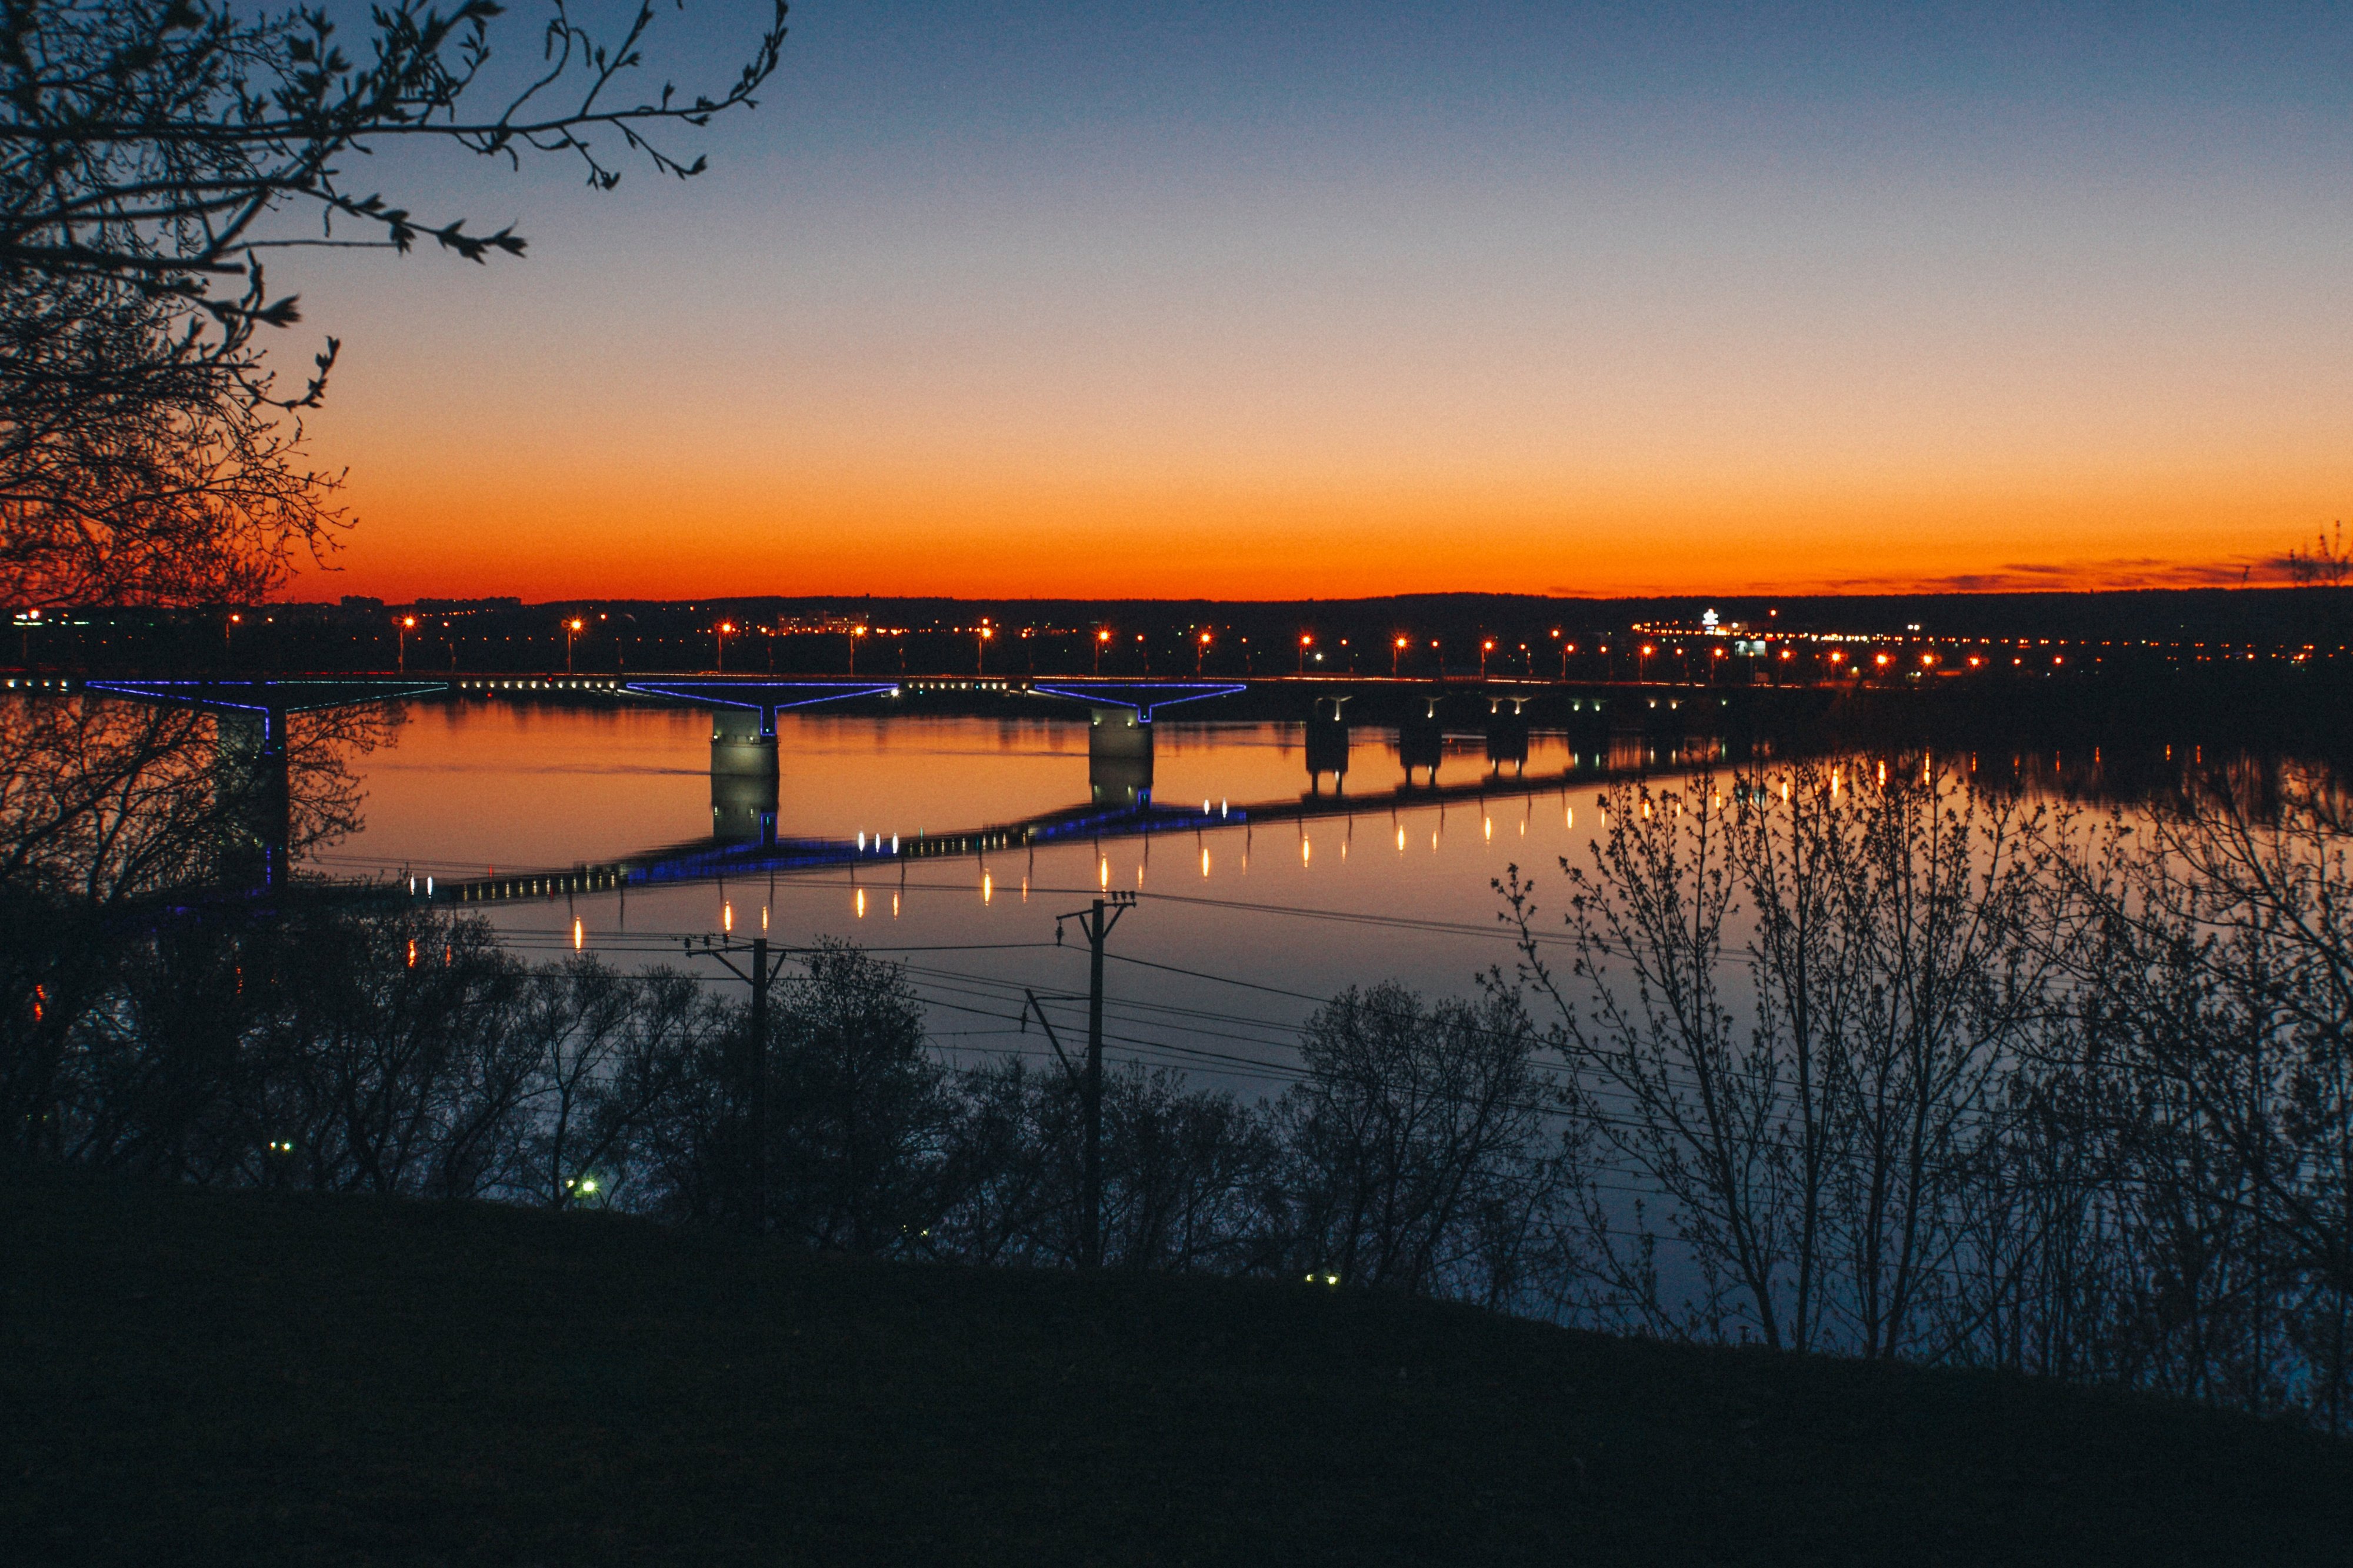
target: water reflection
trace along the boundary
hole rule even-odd
[[[358,829],[362,793],[355,773],[398,729],[400,713],[378,707],[321,713],[206,712],[188,708],[79,694],[67,697],[0,697],[0,895],[69,898],[102,905],[184,889],[269,888],[281,883],[289,868]]]
[[[10,707],[12,854],[91,886],[272,885],[286,865],[339,879],[408,879],[436,897],[496,881],[503,899],[477,906],[518,940],[588,952],[636,933],[735,930],[741,909],[696,887],[765,881],[758,928],[788,942],[888,919],[904,939],[949,942],[1034,934],[1033,897],[1138,889],[1166,902],[1151,940],[1174,962],[1331,989],[1381,973],[1453,991],[1496,955],[1491,881],[1511,866],[1550,869],[1603,825],[1578,813],[1607,774],[1677,772],[1801,754],[1810,738],[1730,734],[1716,708],[1668,694],[1612,712],[1571,706],[1566,726],[1535,728],[1512,699],[1483,701],[1483,722],[1450,723],[1434,701],[1397,727],[1352,724],[1346,700],[1320,701],[1305,724],[1139,724],[1125,708],[1071,718],[959,718],[784,713],[771,734],[691,709],[556,707],[480,700],[298,720],[280,739],[253,722],[85,700]],[[1915,772],[1947,759],[1981,784],[2128,805],[2179,793],[2213,760],[2199,744],[1994,749],[1891,747],[1872,768]],[[43,773],[84,779],[79,833],[56,831],[31,807]],[[141,805],[101,833],[100,786],[110,777]],[[1155,839],[1182,840],[1180,877],[1150,876]],[[2261,795],[2277,764],[2240,761],[2243,786]],[[1290,839],[1281,855],[1256,854],[1255,834],[1272,829]],[[1352,854],[1360,816],[1385,853]],[[1210,900],[1180,914],[1176,897]]]

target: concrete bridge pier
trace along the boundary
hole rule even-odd
[[[1344,792],[1349,757],[1349,730],[1343,710],[1347,695],[1315,698],[1305,731],[1306,763],[1310,777],[1310,795],[1320,794],[1321,777],[1327,773],[1333,776],[1335,795]],[[1324,710],[1328,702],[1330,710],[1328,717]]]
[[[1146,805],[1150,802],[1154,775],[1154,733],[1150,720],[1133,707],[1090,705],[1089,772],[1092,801],[1098,808],[1126,809]]]
[[[1486,752],[1492,770],[1499,773],[1503,763],[1513,763],[1517,773],[1524,775],[1529,750],[1529,727],[1524,711],[1527,698],[1515,696],[1491,697],[1486,734]],[[1505,704],[1510,703],[1510,712],[1504,712]]]
[[[774,845],[779,800],[778,781],[776,775],[727,774],[714,772],[711,776],[712,837],[728,843]]]
[[[732,707],[713,708],[711,761],[712,774],[775,776],[778,771],[774,707]]]
[[[1611,717],[1604,700],[1597,695],[1570,698],[1566,722],[1572,767],[1601,766],[1609,752],[1611,744]]]
[[[1417,769],[1427,769],[1429,786],[1435,788],[1437,773],[1442,758],[1442,731],[1438,716],[1439,697],[1432,695],[1424,698],[1425,714],[1418,719],[1409,717],[1399,725],[1398,742],[1399,758],[1405,771],[1407,786],[1412,785]]]
[[[779,774],[774,707],[714,708],[710,764],[713,837],[729,842],[773,844],[778,803]]]
[[[286,716],[282,710],[237,709],[218,711],[216,721],[215,788],[222,822],[220,874],[226,883],[273,889],[288,875],[290,837],[290,792],[286,739]]]

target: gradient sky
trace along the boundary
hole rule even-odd
[[[451,159],[380,160],[385,188],[427,212],[527,233],[531,257],[477,268],[443,257],[296,252],[272,270],[345,355],[313,439],[362,521],[335,574],[299,578],[292,595],[852,594],[1327,596],[1458,589],[1563,593],[2238,583],[2353,504],[2353,6],[1199,3],[798,0],[783,67],[758,112],[670,142],[712,156],[712,174],[681,184],[638,170],[601,195],[554,163],[513,174]],[[686,19],[661,13],[681,80],[758,26],[758,9],[693,0]]]

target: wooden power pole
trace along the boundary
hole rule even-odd
[[[1057,916],[1057,942],[1061,942],[1064,921],[1077,921],[1090,945],[1090,979],[1087,1047],[1083,1070],[1077,1073],[1084,1121],[1080,1252],[1082,1267],[1092,1268],[1102,1266],[1103,1244],[1102,1215],[1102,1123],[1103,963],[1106,939],[1123,913],[1135,903],[1134,894],[1113,892],[1092,901],[1088,909]],[[1048,1026],[1049,1037],[1060,1056],[1060,1045]],[[1042,1007],[1037,1013],[1043,1024]]]
[[[772,950],[765,935],[745,943],[714,942],[706,936],[699,945],[689,940],[686,951],[713,958],[752,987],[751,1007],[744,1037],[736,1047],[729,1088],[729,1177],[735,1191],[729,1195],[737,1221],[754,1233],[764,1231],[767,1216],[768,1176],[768,1076],[766,1068],[770,984],[785,962],[795,954],[793,949]],[[743,954],[749,962],[740,967],[731,954]]]

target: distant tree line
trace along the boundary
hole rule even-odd
[[[1563,868],[1554,910],[1515,872],[1499,889],[1522,959],[1468,997],[1432,1000],[1386,984],[1330,998],[1301,1030],[1294,1082],[1255,1101],[1136,1065],[1112,1074],[1104,1104],[1106,1266],[1259,1275],[1426,1294],[1624,1331],[2113,1382],[2345,1429],[2353,1229],[2353,826],[2330,778],[2285,767],[2189,774],[2170,802],[2093,819],[1975,781],[1969,768],[1912,754],[1610,792],[1588,857]],[[19,1154],[208,1184],[609,1206],[678,1223],[749,1227],[813,1248],[1006,1266],[1071,1267],[1080,1259],[1082,1095],[1060,1068],[1016,1056],[958,1067],[934,1050],[907,973],[847,945],[819,949],[776,994],[764,1051],[752,1052],[743,994],[676,973],[622,973],[587,956],[536,966],[502,949],[486,926],[432,909],[284,894],[264,900],[152,896],[185,882],[225,829],[174,717],[90,704],[18,758],[0,805],[0,1138]],[[300,819],[332,833],[342,785],[321,761]]]

